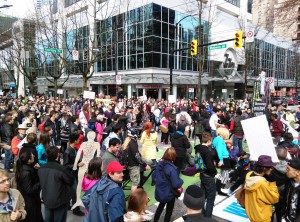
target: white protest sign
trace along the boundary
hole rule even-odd
[[[246,138],[250,153],[254,160],[257,160],[260,155],[267,155],[272,157],[272,161],[275,162],[279,162],[275,149],[270,131],[267,120],[265,115],[261,115],[261,116],[254,117],[249,119],[243,120],[241,122],[245,136]]]
[[[121,85],[122,83],[122,79],[121,75],[116,75],[116,83],[117,85]]]
[[[88,99],[95,99],[95,92],[88,91],[84,91],[83,98]]]
[[[168,102],[171,103],[175,103],[176,101],[175,95],[168,95]]]
[[[282,118],[279,120],[288,126],[288,132],[292,134],[294,139],[298,141],[298,136],[299,138],[298,133],[287,121]]]
[[[224,219],[229,220],[232,222],[248,222],[250,221],[247,216],[246,213],[245,209],[240,206],[237,202],[233,194],[232,196],[231,196],[222,202],[214,206],[213,211],[213,215],[220,218]]]
[[[63,89],[57,89],[57,94],[63,94]]]

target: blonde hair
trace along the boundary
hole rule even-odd
[[[131,137],[128,136],[128,138],[127,136],[123,144],[123,150],[126,150],[130,141],[131,141]]]
[[[229,138],[229,130],[227,128],[221,127],[217,129],[216,132],[218,136],[220,136],[225,140]]]
[[[5,170],[4,169],[0,169],[0,177],[7,176],[5,177],[9,177],[9,173]]]

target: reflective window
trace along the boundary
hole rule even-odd
[[[152,18],[157,20],[161,21],[161,6],[156,4],[153,4],[153,11]]]

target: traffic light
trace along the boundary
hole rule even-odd
[[[240,31],[236,31],[234,37],[234,48],[242,48],[243,44],[243,32],[241,29]]]
[[[85,49],[83,51],[83,60],[86,61],[88,60],[88,51],[89,50]]]
[[[198,40],[195,40],[195,39],[191,41],[190,50],[191,57],[192,56],[194,56],[198,54],[197,50],[198,48]]]

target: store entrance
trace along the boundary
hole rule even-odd
[[[158,89],[147,89],[147,98],[151,97],[152,98],[157,99],[158,97]]]

